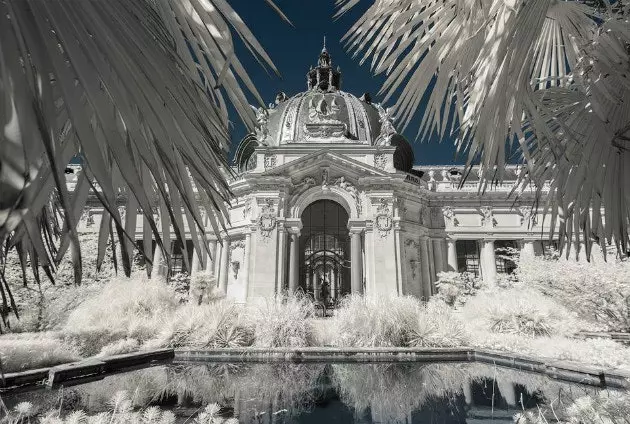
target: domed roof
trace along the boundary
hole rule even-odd
[[[353,95],[339,90],[331,91],[310,90],[296,95],[269,110],[268,132],[267,145],[274,146],[293,143],[353,143],[373,145],[380,134],[381,125],[377,108],[370,103],[360,100]]]
[[[255,141],[248,137],[241,143],[271,147],[295,144],[356,144],[370,146],[376,145],[397,147],[397,169],[406,170],[413,165],[413,151],[405,139],[395,131],[389,109],[385,109],[379,104],[373,104],[368,93],[359,98],[341,90],[341,70],[333,68],[331,58],[324,46],[318,60],[318,65],[307,72],[307,91],[288,97],[283,93],[278,93],[275,103],[266,108],[257,108],[257,122]],[[249,149],[239,147],[238,151],[249,153]],[[236,162],[245,162],[244,157]]]

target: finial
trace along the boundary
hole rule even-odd
[[[322,52],[325,51],[326,51],[326,36],[324,35],[323,43],[323,47]]]

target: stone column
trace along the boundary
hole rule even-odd
[[[421,267],[422,287],[422,296],[425,300],[429,299],[432,293],[431,284],[431,278],[429,260],[429,254],[428,245],[429,239],[425,235],[420,238]]]
[[[209,255],[208,259],[206,263],[206,267],[205,271],[214,275],[214,266],[218,261],[216,256],[217,254],[217,240],[210,240],[209,243]]]
[[[191,276],[196,274],[200,271],[202,270],[202,262],[199,258],[198,253],[204,254],[205,252],[206,251],[198,252],[194,249],[193,250],[193,256],[191,266],[191,270],[190,274]]]
[[[248,296],[249,284],[249,274],[251,258],[251,233],[249,230],[246,234],[245,242],[244,257],[244,267],[242,272],[244,273],[244,301],[247,301]]]
[[[436,274],[440,273],[445,271],[445,264],[443,254],[443,239],[433,239],[433,249],[435,261],[435,266]]]
[[[215,250],[215,256],[213,262],[213,273],[216,279],[217,283],[217,285],[219,284],[220,272],[221,257],[224,246],[218,241],[217,242]]]
[[[297,290],[299,283],[299,237],[300,233],[299,230],[293,229],[289,229],[290,239],[290,246],[289,250],[290,254],[289,261],[289,293],[293,293]]]
[[[277,228],[278,235],[277,258],[277,268],[275,290],[275,294],[282,293],[285,289],[287,274],[287,231],[284,222],[279,222]]]
[[[151,279],[165,279],[168,271],[168,267],[162,251],[157,243],[156,244],[153,256],[153,262],[152,266]]]
[[[219,288],[223,293],[227,294],[227,290],[229,271],[228,269],[229,265],[229,252],[230,242],[227,236],[223,241],[223,245],[221,251],[221,257],[219,275]]]
[[[363,285],[362,283],[363,279],[362,274],[363,267],[362,263],[361,229],[350,229],[351,239],[351,292],[354,294],[362,294]]]
[[[534,240],[522,240],[521,244],[521,248],[520,252],[521,256],[535,256]]]
[[[497,272],[496,269],[496,262],[495,253],[494,240],[483,239],[481,242],[482,246],[481,253],[481,260],[483,279],[484,283],[488,285],[493,285],[496,281]]]
[[[447,239],[447,271],[458,272],[458,265],[456,245],[456,240],[452,239]]]

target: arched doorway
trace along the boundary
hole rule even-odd
[[[317,200],[309,205],[302,214],[301,219],[303,225],[300,240],[300,288],[315,299],[323,302],[329,306],[333,305],[342,297],[350,292],[351,285],[350,278],[350,249],[348,225],[349,214],[340,204],[331,200]]]

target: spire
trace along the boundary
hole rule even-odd
[[[323,47],[318,59],[317,67],[310,69],[307,75],[308,90],[335,91],[340,88],[341,74],[339,69],[334,70],[332,66],[332,59],[326,48],[326,38],[324,35],[324,40]]]

